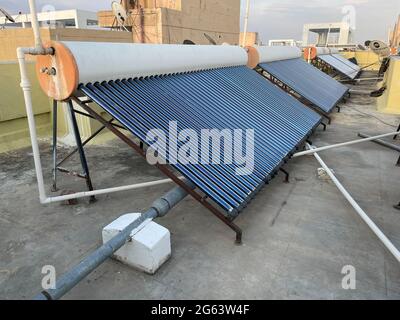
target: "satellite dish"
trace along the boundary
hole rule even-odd
[[[15,21],[9,13],[2,8],[0,8],[0,12],[6,17],[6,20],[11,21],[9,22],[15,23]]]
[[[369,43],[369,48],[375,53],[381,57],[386,58],[384,57],[388,57],[391,55],[391,51],[389,46],[385,43],[381,41],[377,40],[374,40]]]
[[[111,7],[112,5],[112,10],[114,14],[116,20],[119,26],[125,29],[126,31],[125,24],[128,18],[128,13],[120,3],[116,1],[113,1]]]
[[[195,45],[195,44],[192,40],[186,39],[188,40],[184,40],[183,44],[186,45]]]

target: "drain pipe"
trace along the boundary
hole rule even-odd
[[[73,288],[81,281],[111,256],[127,242],[131,239],[131,232],[146,221],[165,216],[175,206],[189,194],[185,190],[180,187],[176,187],[153,203],[150,209],[146,212],[137,220],[131,224],[116,236],[96,250],[77,265],[70,271],[56,281],[56,289],[47,290],[42,292],[33,299],[35,300],[57,300],[61,298]],[[195,185],[185,179],[186,185],[193,190],[195,189]]]
[[[29,0],[29,4],[31,15],[31,21],[35,42],[35,47],[31,48],[23,48],[19,47],[17,50],[17,56],[19,64],[21,77],[21,81],[20,85],[23,91],[31,139],[36,172],[39,189],[39,193],[41,202],[45,201],[46,197],[44,186],[42,170],[39,149],[37,142],[37,135],[32,103],[31,88],[31,83],[28,76],[25,58],[26,55],[38,55],[55,54],[51,48],[47,49],[43,48],[40,35],[39,24],[37,18],[35,0]]]
[[[316,148],[311,146],[308,143],[307,146],[309,149],[314,151],[314,156],[318,161],[340,191],[355,210],[363,220],[381,241],[384,245],[392,254],[399,263],[400,261],[400,252],[378,227],[369,217],[364,210],[363,210],[349,193],[335,176],[332,171],[325,163],[317,153],[315,153]]]

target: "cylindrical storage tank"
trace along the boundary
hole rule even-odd
[[[38,56],[36,67],[37,73],[41,87],[48,96],[56,100],[66,100],[77,91],[79,84],[83,84],[108,81],[188,72],[235,66],[246,65],[248,58],[245,49],[235,46],[200,46],[141,44],[111,43],[77,42],[51,42],[45,44],[46,48],[52,47],[55,55]]]
[[[248,67],[253,68],[257,67],[258,64],[291,59],[300,58],[302,54],[301,50],[297,47],[285,46],[255,46],[253,47],[246,47],[248,54],[249,58],[248,59]]]
[[[305,60],[308,61],[314,60],[317,56],[317,48],[315,47],[307,47],[303,49],[303,53],[304,57]]]

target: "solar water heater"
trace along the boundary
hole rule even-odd
[[[320,116],[246,66],[248,62],[248,55],[243,48],[232,46],[202,46],[61,42],[50,42],[45,46],[54,48],[54,56],[39,56],[37,60],[37,70],[41,87],[52,98],[59,101],[68,101],[74,111],[78,105],[86,112],[79,112],[99,121],[141,155],[146,158],[146,149],[149,145],[148,134],[154,128],[168,133],[171,124],[175,122],[178,132],[189,129],[199,135],[203,129],[229,130],[254,130],[254,141],[243,141],[244,145],[252,142],[254,150],[254,168],[246,174],[239,175],[241,165],[236,163],[207,164],[197,163],[186,163],[174,158],[171,148],[174,139],[167,140],[165,149],[159,151],[165,162],[155,164],[158,168],[236,232],[240,242],[241,230],[232,222],[257,194],[276,174],[313,132],[322,120]],[[180,177],[180,174],[197,186],[196,190],[187,187]],[[133,139],[124,133],[123,128],[139,140],[144,149]],[[97,109],[98,106],[110,116],[107,120]],[[220,152],[223,158],[225,150],[222,143]],[[184,143],[178,141],[178,148]]]
[[[342,56],[337,49],[329,48],[316,48],[314,47],[312,48],[305,49],[305,53],[313,60],[319,61],[325,64],[338,73],[343,77],[350,80],[354,80],[359,77],[362,71],[360,67]],[[307,50],[311,50],[312,52],[307,54]]]
[[[305,61],[302,57],[302,53],[300,49],[296,47],[254,47],[249,49],[249,55],[252,55],[252,67],[256,68],[260,73],[276,84],[304,100],[317,111],[326,116],[328,116],[332,111],[343,100],[344,96],[348,93],[349,89],[345,86]]]

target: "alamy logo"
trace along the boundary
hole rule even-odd
[[[356,269],[354,266],[348,265],[346,266],[344,266],[341,273],[344,275],[345,275],[342,280],[342,288],[345,290],[356,290]]]
[[[231,165],[235,165],[236,174],[242,176],[253,174],[255,161],[254,150],[255,133],[253,129],[241,130],[243,129],[203,129],[199,131],[188,129],[178,130],[178,124],[175,120],[169,123],[168,132],[158,129],[150,130],[147,135],[146,141],[149,146],[147,153],[147,160],[151,165],[160,164],[166,164],[166,158],[169,164],[181,164],[186,165],[191,164],[216,165],[220,164]]]
[[[47,266],[43,266],[42,271],[43,272],[41,272],[44,276],[41,283],[43,289],[45,290],[56,289],[56,271],[55,267],[50,265],[45,265]]]

